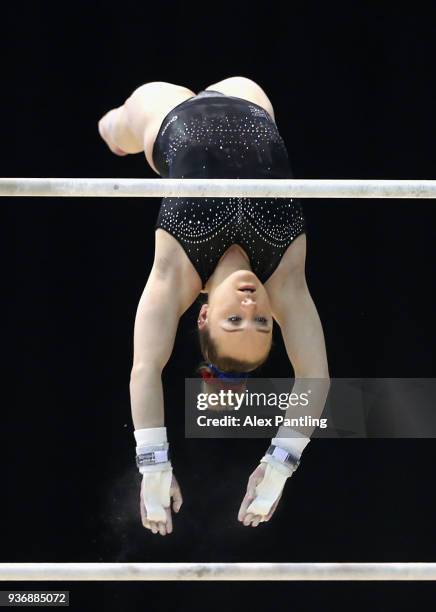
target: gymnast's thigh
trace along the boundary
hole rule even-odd
[[[266,110],[272,117],[274,120],[274,111],[271,102],[266,93],[260,85],[251,79],[240,76],[236,76],[227,78],[210,85],[205,88],[223,93],[229,96],[233,96],[242,98],[257,104]]]

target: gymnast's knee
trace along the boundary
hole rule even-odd
[[[230,83],[233,85],[250,86],[254,86],[252,85],[259,87],[258,83],[257,83],[253,80],[247,77],[243,76],[231,76],[233,77],[228,77],[218,82],[221,83]]]

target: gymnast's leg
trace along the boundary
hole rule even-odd
[[[112,109],[103,116],[98,123],[99,133],[112,152],[118,155],[122,155],[139,153],[144,151],[144,135],[146,127],[153,118],[168,111],[179,102],[194,95],[194,92],[183,86],[159,81],[144,84],[137,88],[133,92],[120,107]]]

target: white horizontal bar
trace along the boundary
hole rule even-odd
[[[0,196],[79,197],[283,197],[310,198],[436,198],[436,180],[386,180],[332,179],[325,180],[311,179],[140,179],[90,178],[0,178]]]
[[[236,581],[258,581],[262,580],[275,581],[416,581],[436,581],[436,563],[0,563],[0,581],[181,581]]]

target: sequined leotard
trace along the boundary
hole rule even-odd
[[[167,178],[293,178],[285,145],[272,118],[263,108],[244,99],[225,95],[208,89],[174,107],[163,121],[153,147],[153,161],[161,176]],[[174,236],[181,245],[200,276],[204,287],[221,257],[232,244],[239,244],[249,257],[252,270],[263,284],[271,276],[291,242],[300,234],[306,232],[306,226],[300,202],[296,199],[284,198],[163,198],[156,225]]]

